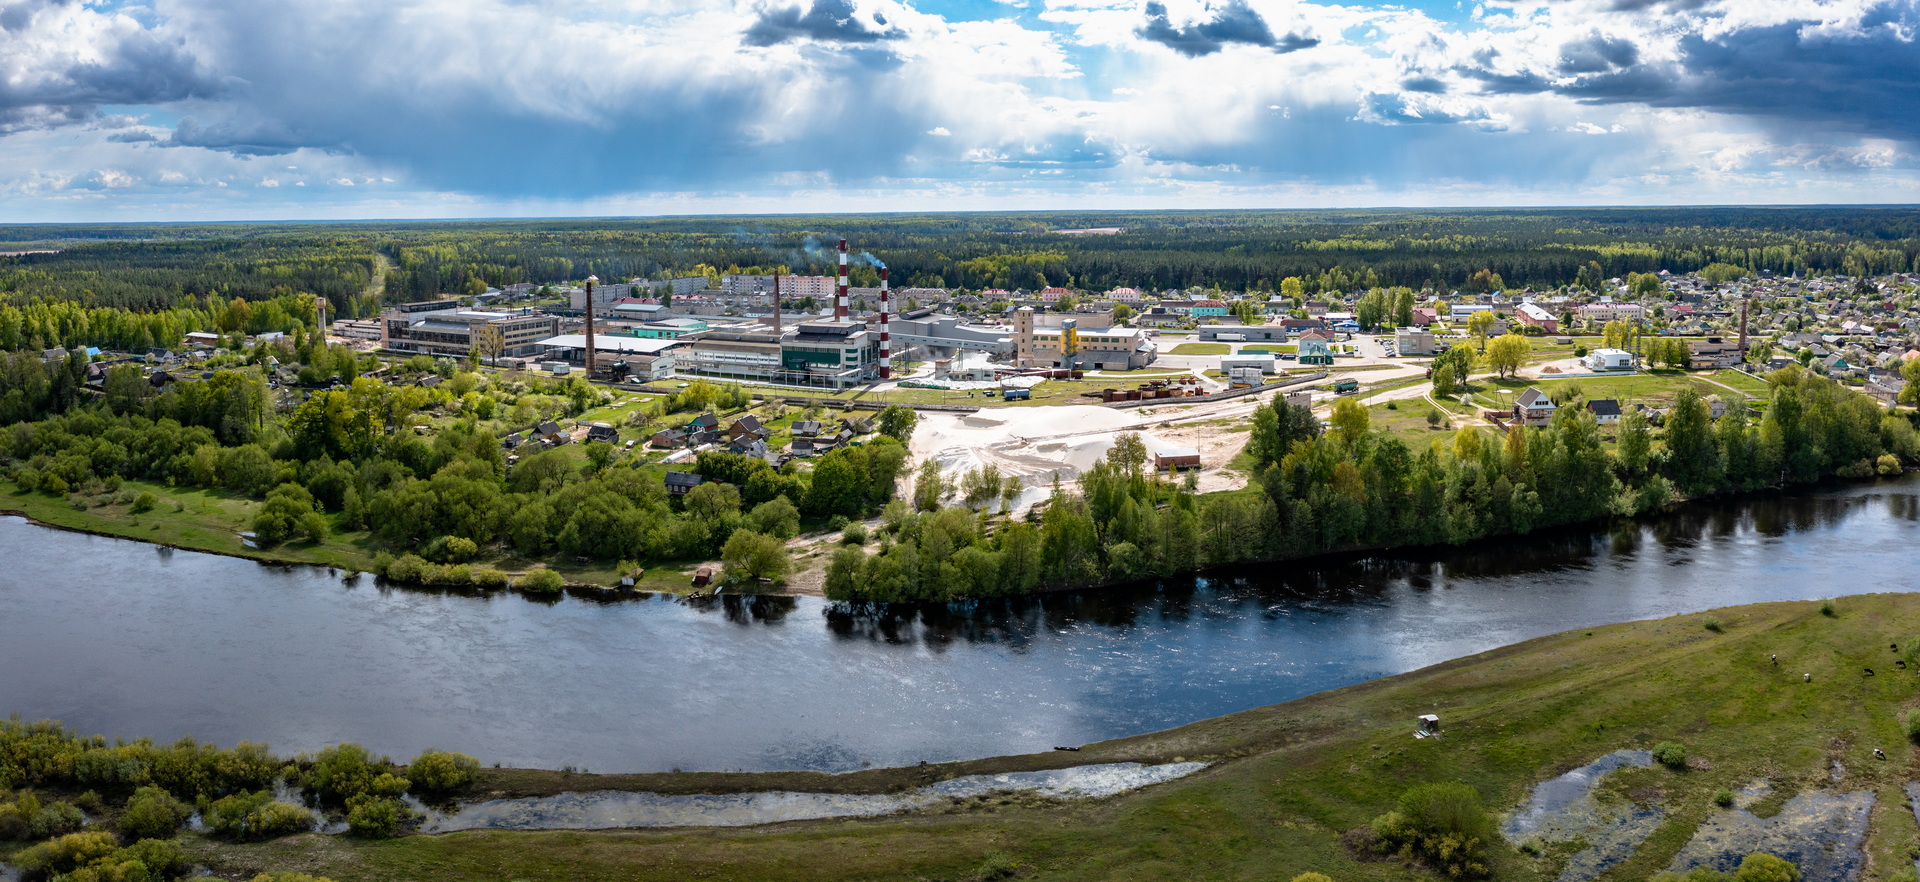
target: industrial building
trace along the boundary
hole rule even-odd
[[[492,327],[500,332],[502,346],[498,355],[516,357],[534,354],[540,341],[559,333],[559,317],[541,313],[504,313],[462,309],[459,300],[443,300],[422,303],[406,304],[383,311],[381,318],[381,345],[389,350],[464,357],[477,347],[477,336],[483,328]]]
[[[1081,316],[1067,315],[1058,317],[1060,328],[1036,328],[1036,315],[1030,307],[1022,307],[1014,311],[1014,335],[1016,364],[1020,367],[1068,367],[1088,369],[1123,370],[1145,367],[1157,356],[1157,345],[1145,330],[1097,325],[1079,326]]]

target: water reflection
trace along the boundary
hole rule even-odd
[[[809,598],[726,595],[701,599],[578,592],[542,597],[345,582],[339,573],[165,550],[150,555],[124,541],[51,531],[0,518],[0,713],[59,718],[87,731],[171,740],[187,733],[228,745],[245,737],[294,752],[349,739],[400,757],[431,746],[462,749],[492,763],[621,771],[802,768],[836,770],[1036,751],[1158,729],[1426,665],[1555,631],[1761,600],[1820,597],[1840,585],[1875,587],[1907,584],[1920,477],[1794,495],[1686,506],[1662,518],[1491,540],[1452,549],[1382,553],[1253,566],[1109,589],[937,605],[845,605]]]

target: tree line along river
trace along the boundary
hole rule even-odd
[[[1658,519],[1503,539],[1462,547],[1290,562],[1106,589],[930,607],[851,608],[812,598],[756,597],[531,600],[518,594],[477,595],[394,588],[313,568],[286,568],[38,527],[18,518],[0,518],[0,714],[59,719],[90,735],[266,741],[284,753],[350,740],[401,758],[430,747],[465,751],[488,763],[607,772],[802,769],[834,771],[1022,753],[1156,730],[1400,672],[1561,630],[1745,603],[1909,589],[1920,480],[1912,478],[1681,506]]]

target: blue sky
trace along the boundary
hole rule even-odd
[[[0,0],[0,216],[13,221],[460,217],[899,210],[1861,202],[1920,202],[1920,0],[1558,0],[1524,3],[1335,4],[1266,0],[553,0]]]

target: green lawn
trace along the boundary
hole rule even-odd
[[[1170,354],[1179,355],[1224,355],[1231,352],[1231,345],[1224,343],[1202,342],[1183,342],[1173,347]]]
[[[1298,348],[1297,344],[1249,344],[1241,347],[1241,352],[1283,352],[1290,353],[1297,352]]]
[[[1764,380],[1741,371],[1731,370],[1717,370],[1707,375],[1725,385],[1734,387],[1752,396],[1763,398],[1771,397],[1771,386]]]
[[[1163,732],[1089,745],[1076,754],[1055,752],[819,778],[792,774],[685,777],[697,789],[716,793],[778,786],[874,793],[958,775],[1103,762],[1202,759],[1214,767],[1178,781],[1112,799],[1062,802],[1025,797],[986,798],[906,816],[790,823],[758,828],[563,832],[478,832],[371,842],[307,835],[254,845],[219,844],[188,835],[189,856],[232,878],[267,869],[321,873],[343,882],[414,879],[717,880],[1148,880],[1287,880],[1311,870],[1345,882],[1410,882],[1437,878],[1396,861],[1360,862],[1340,842],[1340,836],[1390,808],[1403,789],[1428,781],[1465,781],[1497,813],[1516,807],[1537,782],[1615,750],[1676,740],[1687,748],[1688,768],[1636,768],[1613,774],[1595,793],[1614,810],[1657,802],[1665,816],[1635,853],[1601,878],[1606,882],[1638,882],[1663,869],[1715,809],[1710,794],[1766,778],[1776,790],[1767,807],[1801,791],[1874,791],[1879,801],[1867,820],[1865,882],[1890,882],[1910,866],[1918,835],[1901,786],[1913,777],[1916,749],[1903,735],[1898,714],[1920,699],[1913,674],[1896,675],[1889,643],[1899,644],[1910,666],[1919,661],[1920,595],[1885,594],[1840,598],[1830,617],[1814,602],[1775,603],[1567,632],[1380,680]],[[615,788],[686,791],[679,777],[488,773],[481,788],[504,793]],[[1534,857],[1496,840],[1489,855],[1494,880],[1542,882],[1556,878],[1573,848],[1556,847]],[[1417,713],[1439,714],[1446,737],[1421,741],[1410,737]]]

